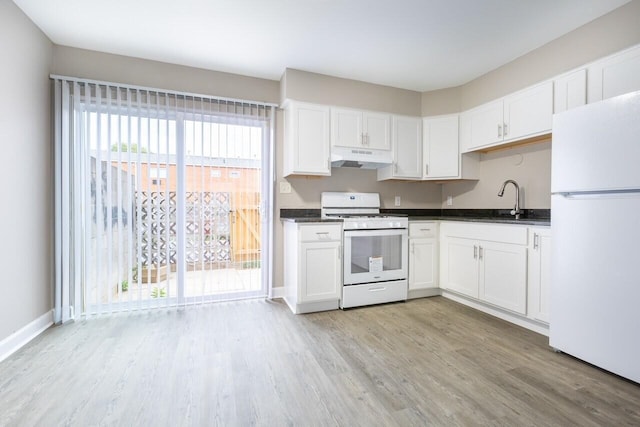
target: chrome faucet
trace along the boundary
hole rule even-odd
[[[519,199],[519,195],[520,189],[518,184],[516,181],[509,179],[504,182],[498,194],[499,197],[503,197],[506,185],[510,183],[514,185],[516,192],[515,198],[516,197],[514,209],[510,212],[511,215],[515,215],[515,219],[520,219]]]

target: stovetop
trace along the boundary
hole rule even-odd
[[[326,218],[349,219],[364,219],[362,220],[371,219],[383,219],[398,218],[407,217],[407,215],[400,214],[396,215],[388,214],[384,214],[378,213],[380,214],[365,214],[367,215],[359,214],[326,214],[325,216]]]

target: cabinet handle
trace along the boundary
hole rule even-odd
[[[479,258],[480,260],[483,259],[483,250],[482,246],[479,246]]]
[[[425,175],[428,175],[428,164],[425,164]]]
[[[508,133],[508,126],[505,122],[503,125],[503,133],[505,137]]]
[[[330,169],[331,161],[330,163],[330,158],[328,158],[327,161],[327,168]]]
[[[478,248],[475,244],[474,246],[474,259],[477,259],[478,253]]]
[[[421,228],[420,231],[425,231],[423,232],[430,231],[432,230],[429,228]]]
[[[537,233],[534,233],[534,239],[533,246],[534,250],[537,250],[539,246],[539,238]]]
[[[397,174],[398,172],[398,167],[397,163],[394,163],[394,174]]]
[[[329,239],[329,232],[316,232],[316,236],[317,235],[319,240],[325,240]]]
[[[502,137],[502,125],[498,124],[498,135],[496,136],[501,137]]]
[[[365,145],[368,146],[369,146],[370,142],[369,140],[369,136],[367,132],[365,135]]]
[[[341,260],[342,258],[342,247],[340,246],[338,246],[338,260]]]

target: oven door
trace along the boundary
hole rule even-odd
[[[344,254],[343,285],[349,285],[395,280],[402,280],[407,278],[407,266],[408,234],[407,229],[385,229],[381,230],[344,230]]]

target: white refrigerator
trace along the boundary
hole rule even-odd
[[[628,94],[554,115],[552,146],[552,239],[550,345],[559,350],[636,382],[640,382],[640,91]]]

